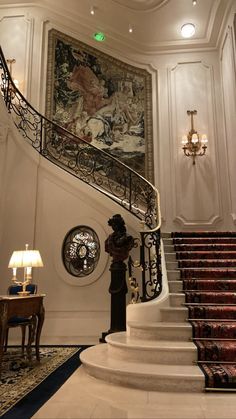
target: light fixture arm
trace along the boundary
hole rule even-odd
[[[195,115],[197,114],[197,112],[196,110],[193,110],[193,111],[187,110],[187,114],[191,116],[191,129],[189,133],[191,135],[195,133],[198,133],[194,130],[193,115]]]

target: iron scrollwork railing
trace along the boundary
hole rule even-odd
[[[15,124],[21,134],[39,153],[50,161],[101,192],[140,219],[145,227],[141,234],[140,266],[142,271],[142,286],[141,301],[146,301],[154,298],[159,295],[161,288],[160,247],[160,209],[158,192],[153,185],[137,173],[111,155],[90,144],[43,116],[30,105],[14,84],[1,48],[0,50],[1,92],[7,108],[12,117]]]
[[[146,223],[143,223],[143,229],[140,233],[140,246],[139,244],[140,253],[139,260],[134,260],[130,256],[128,261],[129,275],[129,280],[131,291],[131,300],[133,304],[139,301],[146,302],[155,298],[162,292],[162,280],[161,257],[161,248],[160,244],[161,240],[160,219],[159,196],[158,191],[156,191],[158,199],[157,201],[157,205],[159,217],[159,222],[154,229],[146,228]],[[137,280],[136,276],[140,277],[140,271],[135,275],[136,270],[141,271],[141,281]],[[138,283],[141,282],[141,285]]]

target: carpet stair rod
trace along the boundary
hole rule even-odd
[[[189,340],[194,342],[195,341],[207,341],[205,340],[210,341],[231,341],[236,342],[236,339],[230,338],[220,338],[210,337],[207,337],[203,338],[189,338]]]
[[[230,365],[234,364],[230,361],[193,361],[194,366],[195,365],[202,364],[225,364],[229,365],[230,363]]]
[[[215,388],[205,387],[205,391],[208,392],[224,392],[222,393],[227,392],[231,393],[234,392],[234,394],[236,390],[235,389],[227,388],[221,389],[223,388]]]
[[[213,291],[207,290],[189,290],[191,289],[187,290],[186,289],[182,290],[182,293],[189,293],[187,292],[192,293],[190,292],[199,293],[210,293]],[[222,291],[225,293],[230,292],[229,290],[214,290],[214,293],[222,293]]]
[[[219,322],[219,320],[221,320],[223,322],[235,322],[236,320],[236,319],[205,319],[203,318],[204,319],[200,318],[187,318],[186,320],[190,322],[193,321],[202,321],[206,322],[208,320],[212,322]]]
[[[181,303],[182,306],[205,306],[205,307],[210,306],[219,307],[217,306],[225,307],[223,306],[232,307],[236,307],[236,304],[232,304],[216,303],[218,304],[214,303]]]

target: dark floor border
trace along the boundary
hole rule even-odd
[[[54,371],[41,383],[34,389],[24,397],[11,408],[7,412],[1,416],[1,419],[30,419],[58,390],[72,374],[76,369],[80,367],[81,363],[79,355],[82,351],[93,345],[39,345],[42,347],[71,347],[78,348],[78,351],[62,365]]]

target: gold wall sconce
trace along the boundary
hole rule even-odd
[[[194,158],[193,159],[193,163],[195,166],[195,160],[197,156],[204,156],[206,153],[208,140],[206,134],[202,134],[201,140],[198,133],[194,128],[193,120],[193,116],[197,114],[196,110],[191,111],[187,109],[187,114],[191,116],[191,129],[188,134],[189,135],[184,135],[182,138],[183,149],[185,156]]]
[[[9,70],[12,77],[12,67],[14,63],[15,65],[16,61],[13,57],[13,59],[8,59],[6,60],[8,65],[9,65]]]
[[[17,88],[19,88],[19,82],[18,80],[13,78],[13,64],[17,63],[15,62],[17,61],[13,58],[14,59],[8,59],[6,60],[9,67],[9,71],[13,82],[15,87]],[[12,86],[11,87],[13,91],[14,89],[14,87]]]

